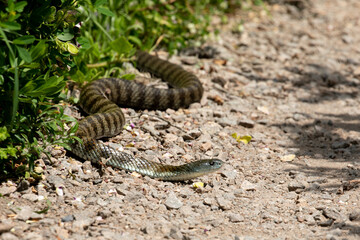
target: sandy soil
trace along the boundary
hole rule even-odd
[[[202,177],[192,182],[178,183],[163,182],[110,168],[102,168],[72,157],[60,148],[53,148],[51,161],[45,158],[38,160],[46,179],[32,186],[26,180],[18,184],[9,181],[0,185],[0,239],[241,239],[360,239],[360,148],[360,108],[359,86],[360,82],[360,0],[317,0],[310,4],[296,5],[299,1],[286,1],[294,4],[269,6],[270,15],[255,14],[249,15],[242,34],[235,31],[240,16],[231,16],[229,26],[225,26],[216,41],[208,42],[220,53],[209,59],[181,55],[170,58],[196,74],[204,84],[206,93],[201,102],[192,105],[189,109],[137,112],[131,109],[125,109],[128,121],[134,128],[129,127],[120,135],[109,140],[109,144],[145,158],[172,164],[203,158],[218,157],[227,163],[218,173]],[[253,136],[249,144],[238,142],[232,137],[233,133]],[[193,182],[203,182],[205,187],[194,188]]]

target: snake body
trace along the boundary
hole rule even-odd
[[[142,51],[136,52],[136,60],[137,68],[149,72],[167,82],[173,88],[165,89],[160,89],[146,86],[142,84],[117,78],[105,78],[94,81],[85,86],[81,93],[79,103],[81,108],[90,115],[81,120],[76,135],[83,141],[75,143],[71,146],[73,153],[86,160],[96,163],[102,160],[107,165],[129,171],[134,171],[153,178],[170,181],[183,181],[216,171],[222,166],[223,162],[218,159],[204,159],[177,166],[163,164],[135,157],[129,154],[115,150],[115,149],[95,139],[105,137],[111,137],[120,133],[125,123],[125,117],[120,107],[129,107],[137,109],[153,109],[164,110],[168,108],[177,109],[183,107],[188,107],[191,103],[200,101],[203,93],[203,88],[197,77],[193,74],[184,70],[183,68]]]

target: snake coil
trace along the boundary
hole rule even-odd
[[[71,146],[72,152],[81,158],[95,163],[105,159],[106,165],[130,171],[134,171],[147,176],[167,181],[183,181],[216,171],[222,166],[223,162],[218,159],[204,159],[177,166],[163,164],[147,160],[140,158],[136,158],[129,154],[119,151],[96,140],[103,137],[111,137],[120,133],[125,123],[125,118],[123,112],[119,106],[140,109],[153,109],[164,110],[168,108],[177,109],[183,107],[188,107],[191,103],[200,101],[203,93],[203,88],[198,78],[193,74],[184,70],[183,68],[142,51],[138,51],[136,55],[137,68],[147,71],[167,82],[173,88],[165,89],[160,89],[146,86],[142,84],[117,78],[105,78],[94,81],[85,86],[81,93],[79,103],[83,110],[90,115],[83,119],[79,123],[79,127],[76,134],[82,141],[82,143],[75,143]]]

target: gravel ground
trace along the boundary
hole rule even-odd
[[[219,52],[214,57],[212,48],[204,49],[205,54],[199,54],[201,58],[190,56],[193,50],[171,58],[172,62],[179,63],[200,77],[206,92],[201,102],[192,105],[189,109],[137,112],[131,109],[124,109],[130,126],[120,135],[106,141],[115,147],[145,158],[172,164],[203,158],[216,157],[226,161],[225,166],[217,173],[199,178],[192,182],[179,183],[163,182],[110,168],[103,168],[79,161],[60,148],[53,148],[51,161],[44,157],[37,162],[44,170],[44,180],[32,186],[26,180],[18,184],[9,181],[0,185],[0,229],[1,239],[192,239],[360,239],[360,164],[359,160],[360,128],[359,90],[360,80],[360,2],[356,0],[319,0],[311,2],[300,1],[287,1],[289,5],[272,5],[269,9],[271,15],[250,13],[244,26],[245,32],[241,34],[234,31],[239,17],[231,17],[228,27],[224,27],[218,39],[207,44]],[[232,137],[233,133],[252,136],[251,143],[238,142]],[[204,187],[194,187],[194,182],[204,182]],[[166,57],[165,53],[159,52],[160,57]]]

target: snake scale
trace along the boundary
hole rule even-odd
[[[79,103],[80,107],[90,115],[81,120],[76,135],[83,141],[72,144],[71,148],[73,153],[82,159],[91,161],[92,163],[105,162],[106,165],[130,171],[134,171],[152,178],[168,181],[183,181],[216,171],[222,166],[223,162],[218,159],[204,159],[177,166],[163,164],[135,157],[131,155],[117,150],[95,139],[106,137],[111,137],[120,133],[125,123],[125,117],[120,107],[129,107],[137,109],[153,109],[164,110],[168,108],[177,109],[183,107],[188,107],[191,103],[200,101],[203,93],[203,88],[197,77],[193,74],[184,70],[183,68],[142,51],[136,52],[136,62],[137,68],[143,71],[147,71],[167,82],[173,88],[163,89],[149,87],[142,84],[117,78],[105,78],[94,81],[86,85],[81,92]]]

